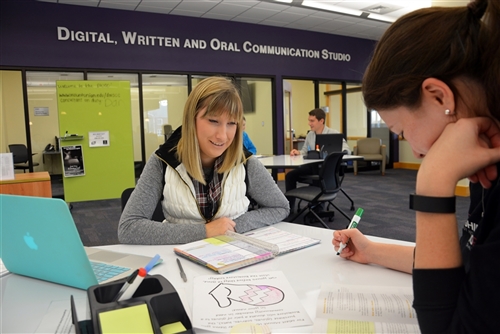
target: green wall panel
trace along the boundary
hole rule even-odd
[[[83,155],[84,175],[69,177],[64,176],[64,156],[62,157],[63,165],[63,178],[65,201],[72,202],[120,198],[122,191],[127,188],[135,186],[131,110],[130,85],[129,81],[56,81],[58,102],[60,147],[81,145]],[[109,132],[109,146],[89,147],[89,132]],[[65,137],[66,134],[74,134],[84,137]]]

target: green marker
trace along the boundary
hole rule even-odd
[[[362,208],[358,208],[350,223],[347,228],[348,229],[358,228],[357,227],[364,211]],[[340,254],[344,249],[349,241],[349,239],[345,244],[341,242],[340,245],[340,246],[337,252],[337,255],[341,255]]]

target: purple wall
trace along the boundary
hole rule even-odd
[[[360,81],[374,45],[374,41],[284,28],[208,19],[57,4],[27,0],[0,0],[0,66],[49,68],[160,71],[199,73],[214,73],[244,75],[258,75],[276,78],[276,110],[281,111],[283,98],[281,81],[283,77],[288,77],[342,81]],[[261,46],[282,47],[292,51],[293,55],[286,56],[252,51],[254,45]],[[195,40],[206,48],[188,48],[185,40]],[[282,131],[282,113],[277,112],[276,131]],[[126,44],[124,34],[135,34],[135,43]],[[139,35],[143,36],[149,45],[139,45]],[[342,60],[324,59],[327,52]],[[227,43],[227,51],[222,51],[222,42]],[[78,36],[83,36],[83,41],[77,41]],[[279,133],[278,141],[282,141],[283,136]],[[284,143],[278,142],[278,148]]]

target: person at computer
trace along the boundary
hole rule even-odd
[[[340,133],[340,132],[325,125],[325,121],[326,115],[324,110],[320,108],[317,108],[309,111],[308,122],[310,129],[307,135],[304,143],[300,151],[296,149],[291,150],[290,155],[300,155],[307,156],[309,150],[315,150],[316,142],[316,134],[321,134]],[[317,164],[307,164],[286,173],[285,182],[286,192],[296,188],[300,177],[307,175],[314,175],[320,173]],[[349,155],[351,151],[345,139],[343,141],[343,152]],[[294,212],[295,198],[289,198],[290,208],[291,212]]]
[[[463,7],[431,7],[415,11],[403,16],[390,26],[379,41],[364,76],[362,87],[364,101],[368,109],[376,110],[392,132],[403,135],[411,146],[415,156],[423,159],[417,174],[415,193],[411,195],[410,208],[416,211],[416,233],[415,248],[369,241],[358,229],[335,231],[333,242],[336,251],[340,242],[348,243],[341,256],[355,262],[376,264],[413,274],[414,306],[422,333],[496,333],[500,327],[498,302],[500,298],[500,176],[500,58],[500,0],[476,0]],[[459,237],[455,207],[455,190],[457,182],[466,176],[470,181],[470,201],[468,218]]]
[[[175,130],[171,136],[149,159],[122,213],[118,228],[118,238],[121,243],[134,244],[180,244],[224,234],[227,230],[241,233],[282,221],[289,213],[288,201],[261,162],[252,156],[244,154],[242,136],[243,107],[238,91],[231,80],[221,77],[209,77],[199,82],[188,97],[184,110],[182,126]],[[160,200],[165,220],[161,222],[151,220],[156,207]],[[249,197],[259,205],[255,210],[248,211]]]
[[[247,118],[243,117],[243,129],[242,127],[243,133],[243,144],[246,150],[247,150],[254,155],[257,153],[257,150],[255,146],[251,140],[249,136],[246,132],[246,119]]]

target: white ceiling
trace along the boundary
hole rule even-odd
[[[47,2],[136,11],[197,17],[249,23],[312,31],[367,39],[378,40],[390,24],[386,22],[329,12],[325,10],[305,7],[302,0],[294,0],[290,3],[279,2],[271,0],[38,0]],[[386,17],[394,19],[418,8],[424,3],[432,3],[432,6],[465,6],[470,0],[393,0],[371,1],[349,0],[316,0],[315,2],[324,5],[342,7],[343,9],[362,10],[366,12],[367,8],[385,8],[389,10]]]

